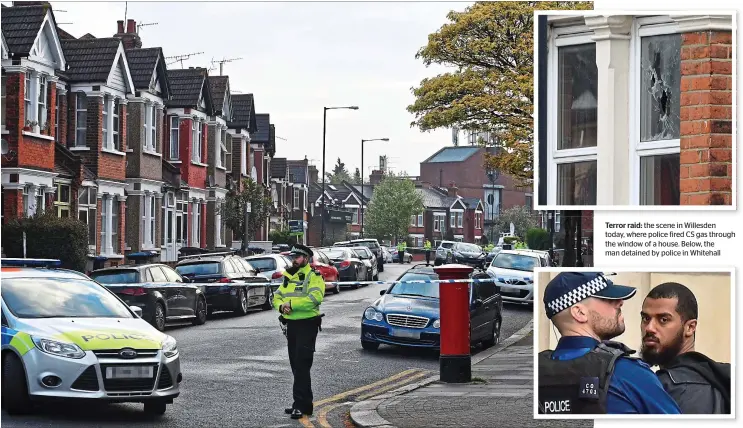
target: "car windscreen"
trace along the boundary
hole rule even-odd
[[[137,274],[136,270],[117,270],[113,271],[104,271],[91,273],[90,277],[96,281],[103,284],[130,284],[137,283]]]
[[[481,249],[478,245],[465,243],[461,243],[457,245],[457,250],[462,252],[475,253],[481,253],[482,251]]]
[[[492,265],[493,267],[500,268],[524,271],[532,272],[538,263],[538,261],[536,257],[518,254],[506,253],[499,253],[493,260]]]
[[[371,249],[378,249],[379,247],[378,243],[377,243],[373,241],[363,241],[361,242],[356,242],[355,245],[360,246],[364,246]]]
[[[211,262],[203,262],[186,264],[177,266],[176,269],[177,272],[182,275],[211,275],[220,273],[220,263],[215,261]]]
[[[394,295],[403,295],[424,297],[439,298],[439,283],[395,283],[388,293]],[[438,279],[438,275],[434,273],[428,273],[410,272],[403,275],[398,281],[425,281],[436,280]]]
[[[361,249],[353,249],[354,253],[361,259],[369,259],[370,257],[366,251]]]
[[[454,245],[454,243],[450,242],[445,242],[441,244],[441,247],[447,249],[451,249]]]
[[[331,248],[324,252],[328,257],[329,258],[335,260],[344,260],[348,258],[348,252],[345,250],[335,248]]]
[[[2,298],[10,310],[19,318],[93,317],[120,318],[133,318],[132,314],[125,305],[112,294],[94,281],[82,279],[24,278],[7,278],[2,280]]]
[[[252,258],[247,260],[250,265],[254,268],[263,271],[276,270],[276,261],[272,258]]]

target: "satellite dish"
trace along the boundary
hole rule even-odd
[[[9,150],[7,141],[4,139],[1,140],[0,149],[0,153],[3,155],[7,154]]]

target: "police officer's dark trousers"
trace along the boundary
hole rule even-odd
[[[425,252],[426,256],[426,264],[430,264],[430,250],[426,250]]]
[[[317,317],[303,320],[287,320],[287,330],[288,352],[294,379],[293,386],[293,403],[292,407],[301,411],[305,414],[312,414],[313,410],[313,396],[311,386],[311,366],[312,368],[316,340],[318,333],[318,324]]]

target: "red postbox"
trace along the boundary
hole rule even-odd
[[[465,383],[471,381],[470,326],[470,284],[465,282],[439,284],[440,296],[440,381],[450,383]],[[468,279],[473,270],[469,265],[451,264],[433,268],[440,280],[463,279]]]

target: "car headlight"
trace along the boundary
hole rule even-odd
[[[56,341],[55,340],[31,337],[37,348],[46,353],[59,356],[76,359],[84,358],[85,354],[85,351],[75,344]]]
[[[439,329],[440,327],[440,320],[438,319],[434,321],[432,327],[433,325],[433,328]]]
[[[383,319],[383,313],[376,311],[374,308],[370,307],[365,310],[364,315],[366,319],[371,320],[382,321]]]
[[[162,343],[162,349],[165,356],[169,358],[173,357],[178,355],[177,343],[175,339],[171,336],[167,336],[165,340]]]

